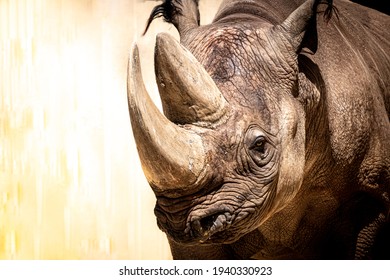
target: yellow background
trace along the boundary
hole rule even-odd
[[[157,228],[153,211],[155,199],[143,176],[131,131],[127,107],[126,86],[126,71],[128,51],[134,40],[138,40],[142,51],[143,71],[149,91],[158,105],[158,96],[154,82],[152,65],[154,38],[157,32],[167,31],[177,36],[175,29],[159,20],[154,22],[147,36],[140,38],[149,13],[158,2],[128,0],[0,0],[0,202],[0,259],[167,259],[171,257],[165,235]],[[202,23],[210,22],[220,1],[208,1],[200,0]]]

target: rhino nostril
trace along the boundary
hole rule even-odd
[[[213,222],[211,217],[212,216],[201,219],[196,219],[194,220],[187,226],[186,233],[190,233],[192,237],[197,238],[199,238],[204,239],[202,238],[208,235],[208,232]]]
[[[211,229],[211,228],[214,224],[215,221],[217,217],[217,215],[211,215],[213,216],[209,216],[201,219],[200,222],[201,228],[202,226],[203,231],[207,231]]]
[[[196,220],[194,221],[193,221],[191,226],[192,230],[192,234],[197,237],[200,236],[202,236],[204,231],[201,223],[200,220]]]

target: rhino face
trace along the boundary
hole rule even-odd
[[[161,114],[149,97],[142,82],[137,46],[133,50],[129,64],[128,93],[131,122],[144,172],[157,198],[155,210],[159,227],[172,239],[181,243],[231,243],[258,227],[277,211],[281,209],[295,196],[302,183],[305,151],[304,112],[297,99],[297,77],[296,48],[291,44],[296,38],[289,40],[286,26],[266,26],[251,34],[246,28],[233,30],[239,39],[231,41],[233,28],[212,30],[209,40],[206,34],[194,39],[192,51],[199,59],[169,36],[162,34],[157,38],[155,59],[156,77],[165,114]],[[222,34],[219,41],[215,34]]]
[[[182,216],[185,220],[185,235],[175,234],[176,240],[181,241],[193,240],[207,243],[212,242],[233,242],[244,234],[256,228],[267,216],[272,210],[274,200],[277,190],[280,158],[278,141],[275,136],[268,133],[256,124],[252,124],[248,127],[243,121],[234,127],[237,132],[232,142],[228,143],[221,142],[216,146],[213,160],[213,177],[211,183],[204,186],[205,193],[198,197],[191,196],[188,211]],[[230,139],[227,134],[225,139]],[[158,211],[159,201],[156,210]]]

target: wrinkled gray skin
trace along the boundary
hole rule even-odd
[[[159,227],[167,234],[174,259],[325,259],[390,258],[389,226],[388,222],[390,175],[390,20],[388,16],[347,1],[334,1],[338,11],[327,24],[319,13],[316,22],[318,39],[317,45],[315,30],[308,23],[304,40],[301,35],[288,39],[280,29],[280,24],[305,1],[249,1],[225,0],[211,25],[197,26],[197,8],[193,1],[183,0],[181,14],[172,19],[181,36],[181,44],[190,50],[207,71],[229,104],[226,113],[207,127],[187,122],[180,126],[200,136],[206,155],[207,167],[198,180],[186,186],[168,189],[151,182],[157,198],[155,211]],[[177,123],[180,117],[171,112],[169,118]],[[135,116],[130,109],[133,125]]]

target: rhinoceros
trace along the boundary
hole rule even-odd
[[[212,23],[201,26],[197,0],[166,0],[152,11],[148,24],[160,15],[176,27],[180,36],[180,43],[165,32],[157,35],[155,49],[155,73],[162,104],[162,113],[148,95],[142,79],[138,47],[135,42],[130,53],[128,72],[128,101],[132,128],[144,173],[156,197],[155,213],[158,226],[167,236],[174,259],[385,259],[390,257],[389,197],[390,177],[390,16],[349,1],[287,0],[224,0]]]

